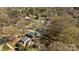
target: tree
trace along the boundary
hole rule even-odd
[[[59,35],[62,34],[63,30],[64,30],[70,27],[75,27],[76,25],[76,20],[74,19],[70,16],[56,16],[58,17],[54,17],[51,21],[51,22],[47,28],[46,30],[45,28],[44,32],[43,30],[41,34],[43,35],[40,37],[40,42],[46,45],[47,46],[49,46],[53,41],[57,41],[61,39],[60,38]],[[74,28],[71,30],[73,31],[77,30],[78,31],[77,27],[76,29]],[[70,30],[67,30],[68,32],[69,35]],[[73,35],[75,34],[73,33],[72,33]],[[66,31],[66,33],[67,33],[67,32]],[[76,31],[76,33],[77,33],[77,32]],[[64,32],[64,34],[65,34],[65,33]],[[64,40],[64,39],[63,38],[63,40]]]
[[[9,51],[10,49],[5,43],[2,48],[2,51]]]
[[[72,26],[73,27],[68,27],[68,28],[63,30],[61,34],[60,32],[58,39],[60,40],[58,41],[61,41],[68,44],[78,44],[79,40],[79,28]]]

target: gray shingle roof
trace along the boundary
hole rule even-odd
[[[37,31],[33,32],[30,32],[26,34],[32,37],[36,36],[34,37],[38,36],[42,35],[38,32]]]
[[[21,38],[20,42],[21,40],[24,44],[26,41],[26,43],[31,40],[30,39],[29,37],[24,37],[22,38]]]
[[[7,39],[0,38],[0,44],[3,44],[7,42]]]

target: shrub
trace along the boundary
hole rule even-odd
[[[3,47],[2,46],[2,51],[8,51],[10,49],[5,43]]]
[[[74,34],[76,30],[76,33],[78,33],[78,28],[74,27],[76,26],[76,20],[74,19],[70,16],[56,16],[58,17],[54,17],[51,21],[51,22],[47,28],[46,30],[45,28],[44,32],[43,30],[41,34],[43,35],[40,37],[40,42],[44,44],[50,45],[53,41],[56,41],[61,40],[61,37],[59,37],[60,35],[60,33],[61,35],[64,30],[67,34],[68,32],[68,36],[65,35],[65,33],[64,33],[65,37],[63,39],[63,41],[67,39],[64,39],[66,37],[67,38],[68,38],[67,42],[70,38],[70,40],[72,43],[71,39],[73,39],[73,37],[69,37],[69,33],[70,35],[72,33],[72,34],[75,38],[76,34]],[[72,27],[72,29],[69,29],[69,27]],[[71,30],[72,32],[70,32]],[[67,30],[67,29],[68,29],[69,30]],[[66,30],[66,31],[65,31],[65,30]]]
[[[58,39],[63,42],[66,43],[70,44],[69,43],[73,44],[71,43],[78,44],[79,40],[79,28],[72,26],[74,27],[68,27],[67,29],[63,30],[64,31],[60,34]]]

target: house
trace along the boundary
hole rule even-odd
[[[14,45],[19,47],[19,45],[21,45],[25,46],[27,44],[28,46],[28,44],[31,40],[31,38],[24,36],[26,37],[21,38],[16,44],[17,45]]]
[[[35,31],[35,37],[40,37],[41,34],[37,31]]]
[[[25,37],[20,38],[20,39],[15,45],[15,50],[19,50],[17,49],[21,46],[26,46],[26,45],[30,46],[35,43],[31,40],[34,38],[38,38],[41,34],[39,32],[35,31],[29,31],[28,33],[23,36]]]
[[[23,19],[26,20],[30,20],[30,17],[27,16]]]
[[[41,34],[40,33],[36,31],[31,31],[33,32],[28,32],[25,36],[32,38],[35,38],[40,37]]]
[[[26,37],[21,38],[15,45],[15,50],[18,51],[20,46],[30,45],[31,39],[31,38],[24,36]]]
[[[0,38],[0,45],[3,44],[5,44],[7,41],[4,39]]]
[[[0,39],[0,45],[3,44],[4,44],[8,42],[8,37],[3,37],[1,38]]]

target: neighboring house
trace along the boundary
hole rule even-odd
[[[24,46],[30,42],[31,40],[31,38],[24,36],[26,37],[21,38],[20,41],[17,41],[20,43],[24,45]]]
[[[40,37],[41,34],[37,31],[35,31],[35,35],[36,37]]]
[[[27,16],[23,19],[29,21],[30,21],[30,17]]]
[[[32,32],[28,32],[30,33],[28,33],[24,35],[30,38],[33,38],[34,37],[34,33]]]
[[[39,32],[35,31],[36,32],[30,32],[25,35],[31,38],[35,38],[40,37],[41,34]]]
[[[30,19],[27,15],[24,19]]]
[[[0,45],[3,44],[7,43],[8,41],[7,37],[3,37],[1,38],[0,39]]]
[[[4,39],[0,39],[0,45],[3,44],[5,44],[7,41]]]

